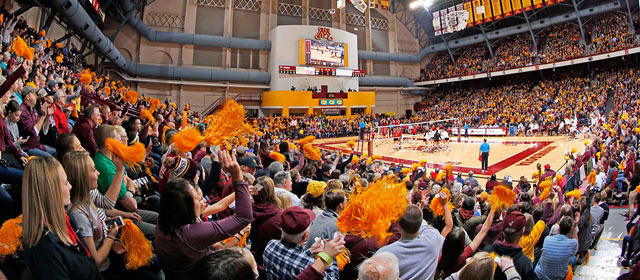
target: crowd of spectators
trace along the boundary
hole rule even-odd
[[[258,119],[251,123],[256,132],[230,146],[206,145],[187,131],[208,129],[205,118],[171,102],[139,97],[122,83],[88,70],[71,46],[51,44],[45,34],[29,28],[25,21],[4,13],[3,30],[3,53],[0,89],[0,152],[0,181],[0,222],[4,222],[0,239],[0,278],[69,279],[184,279],[488,279],[563,279],[576,264],[588,262],[588,249],[595,247],[607,218],[610,198],[630,195],[632,205],[637,197],[640,169],[637,163],[639,97],[637,69],[623,66],[602,70],[588,79],[571,77],[569,73],[538,82],[515,82],[467,91],[451,88],[432,101],[431,107],[411,120],[435,120],[448,114],[478,124],[520,123],[558,115],[558,119],[589,114],[592,137],[583,150],[569,153],[566,166],[556,174],[550,164],[536,169],[536,175],[516,181],[509,175],[499,182],[495,177],[482,187],[471,173],[464,177],[449,170],[428,170],[427,165],[405,166],[385,163],[373,156],[334,153],[298,147],[294,139],[309,135],[328,137],[354,135],[364,125],[400,124],[401,120],[385,116],[359,116],[352,120],[303,117]],[[633,280],[639,274],[637,212],[629,216],[629,226],[637,229],[626,238],[629,244],[623,250]],[[385,233],[362,230],[342,232],[344,221],[366,217]],[[609,117],[602,114],[603,95],[613,92],[616,106]],[[462,53],[468,66],[478,71],[481,54]],[[383,190],[388,187],[401,197],[391,201],[368,190]],[[216,117],[208,126],[223,126],[238,115]],[[497,205],[494,198],[512,192],[516,202]],[[195,138],[196,146],[184,151],[184,146]],[[388,202],[392,210],[378,207]],[[131,161],[139,153],[143,160]]]
[[[457,51],[461,54],[455,57],[455,64],[451,61],[446,51],[435,54],[430,62],[422,69],[419,81],[431,80],[476,74],[489,71],[495,71],[546,63],[556,62],[587,55],[614,51],[637,46],[636,37],[631,31],[627,14],[616,12],[597,17],[584,27],[589,44],[585,43],[581,38],[580,30],[576,23],[569,22],[551,26],[540,35],[537,40],[542,41],[535,53],[529,33],[522,33],[506,37],[496,41],[492,45],[494,57],[490,57],[485,44],[480,44],[464,47]]]

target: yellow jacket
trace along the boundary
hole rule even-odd
[[[532,230],[529,235],[524,235],[520,240],[519,244],[522,249],[524,254],[530,258],[533,263],[534,259],[534,250],[535,246],[542,234],[544,230],[545,226],[545,222],[541,220],[534,225]]]

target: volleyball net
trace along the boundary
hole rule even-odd
[[[429,121],[394,124],[371,127],[370,134],[371,143],[373,148],[383,145],[393,145],[397,148],[402,148],[403,144],[407,148],[414,148],[424,141],[429,141],[435,138],[436,141],[443,140],[460,140],[460,125],[459,118],[450,118],[448,119]],[[458,133],[453,136],[452,128],[458,128],[454,131]]]

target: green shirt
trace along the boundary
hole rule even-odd
[[[105,194],[109,188],[115,176],[116,172],[116,167],[112,160],[107,157],[98,150],[93,158],[95,167],[99,172],[98,181],[98,189],[101,194]],[[121,188],[118,195],[118,199],[121,199],[127,192],[126,186],[123,178]]]

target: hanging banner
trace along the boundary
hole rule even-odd
[[[523,7],[525,11],[530,11],[534,8],[533,7],[531,0],[522,0]]]
[[[493,20],[493,15],[491,7],[491,0],[483,0],[482,3],[485,9],[484,18],[485,23],[489,22]]]
[[[482,24],[483,22],[483,18],[484,10],[485,10],[482,4],[481,0],[473,0],[473,9],[474,13],[475,25]]]
[[[443,9],[439,11],[441,12],[440,13],[441,27],[442,34],[446,34],[447,32],[448,26],[446,18],[447,18],[447,9]]]
[[[455,30],[456,32],[468,27],[469,26],[468,21],[469,20],[465,20],[463,15],[464,15],[466,10],[463,3],[461,3],[456,5],[456,9],[458,16],[457,24],[458,24],[457,28]]]
[[[472,26],[475,24],[474,19],[474,15],[472,2],[470,1],[463,3],[463,5],[464,9],[468,12],[469,16],[468,20],[467,21],[467,27]]]
[[[554,0],[544,0],[546,6],[552,5],[556,3],[556,1]]]
[[[433,19],[432,24],[433,22],[434,32],[436,36],[443,34],[442,33],[442,31],[440,19],[440,12],[438,11],[431,14],[433,15]]]
[[[522,13],[522,7],[521,0],[511,0],[512,7],[513,13],[513,15],[516,15]]]
[[[533,0],[534,8],[537,9],[542,8],[544,5],[543,0]]]
[[[492,8],[494,20],[498,20],[502,18],[503,18],[503,13],[501,7],[501,0],[492,0]]]
[[[513,14],[511,6],[511,1],[509,0],[501,0],[502,4],[502,9],[504,17],[508,17],[512,15]]]
[[[457,19],[455,11],[456,11],[456,7],[454,6],[447,8],[447,26],[448,30],[446,31],[449,33],[453,33],[455,30],[456,25],[457,27]]]

